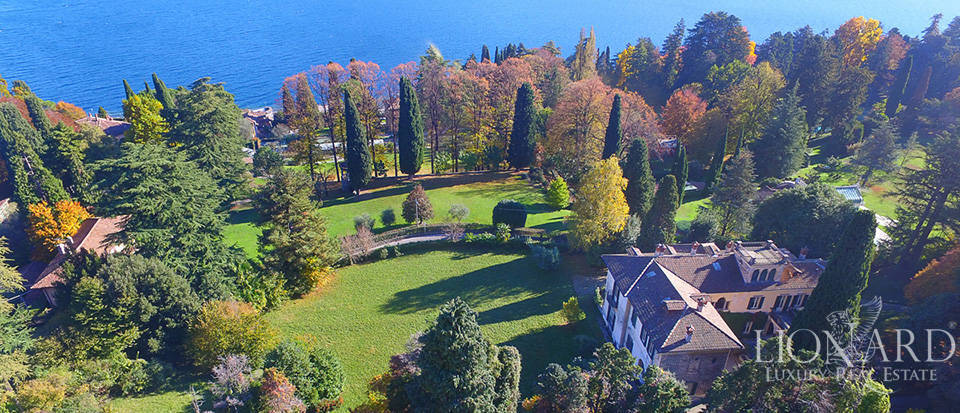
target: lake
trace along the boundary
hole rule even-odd
[[[771,33],[809,25],[816,31],[835,28],[851,17],[863,15],[881,20],[885,28],[899,27],[904,34],[916,35],[929,24],[930,15],[944,13],[943,28],[954,15],[960,14],[960,2],[947,0],[916,2],[810,0],[806,1],[578,1],[490,0],[477,2],[359,1],[277,1],[245,0],[227,1],[182,0],[160,1],[80,0],[0,1],[0,74],[9,81],[23,78],[42,99],[70,101],[92,113],[99,106],[118,112],[123,92],[121,81],[124,77],[138,90],[154,71],[170,86],[189,83],[205,75],[226,85],[242,108],[274,104],[283,77],[332,60],[346,65],[350,58],[375,61],[385,68],[416,59],[433,42],[448,59],[466,59],[472,52],[478,55],[484,42],[492,49],[514,41],[533,48],[553,39],[567,56],[571,53],[581,27],[595,27],[600,47],[610,46],[614,53],[641,36],[650,37],[659,45],[679,18],[685,18],[689,29],[705,11],[724,10],[740,17],[757,43]]]

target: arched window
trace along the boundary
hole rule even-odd
[[[768,275],[768,280],[770,281],[774,281],[775,279],[776,269],[771,269]]]
[[[727,304],[725,298],[719,298],[715,304],[715,307],[719,310],[724,310]]]
[[[762,281],[766,281],[767,279],[768,269],[767,271],[766,269],[762,271],[759,278]]]
[[[751,277],[751,282],[757,282],[758,280],[759,270],[754,270]]]

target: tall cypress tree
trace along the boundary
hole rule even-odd
[[[23,98],[34,127],[39,134],[38,136],[40,140],[31,144],[40,144],[33,149],[43,157],[49,146],[48,143],[52,136],[51,134],[53,126],[45,112],[41,101],[36,95],[31,94]]]
[[[423,162],[424,137],[423,128],[423,119],[417,95],[412,83],[405,77],[400,78],[400,91],[399,114],[397,136],[399,155],[399,163],[400,171],[408,175],[414,175],[421,169]]]
[[[533,133],[535,125],[536,109],[534,105],[534,91],[531,83],[525,82],[517,91],[512,132],[511,132],[508,150],[508,161],[512,167],[516,169],[525,168],[531,164],[533,156]]]
[[[909,81],[913,64],[913,55],[910,55],[901,61],[894,82],[891,86],[888,96],[884,113],[889,117],[896,115],[901,103],[905,90],[906,86]]]
[[[644,250],[652,250],[660,243],[670,243],[674,241],[676,230],[675,216],[678,204],[677,181],[673,175],[666,175],[661,179],[652,205],[642,222],[640,235],[637,240],[637,246]]]
[[[125,92],[125,99],[129,99],[135,95],[136,94],[133,90],[129,84],[126,79],[123,79],[123,84]]]
[[[802,166],[804,153],[804,145],[806,140],[807,124],[805,120],[805,112],[800,105],[800,98],[797,94],[796,84],[778,103],[773,112],[765,132],[756,143],[751,145],[755,154],[758,178],[762,179],[770,177],[785,178],[793,174]]]
[[[725,133],[724,137],[720,139],[717,150],[712,159],[710,168],[705,184],[705,189],[711,191],[719,180],[722,174],[724,166],[724,161],[727,148],[727,133]]]
[[[488,46],[484,44],[482,47],[481,56],[481,62],[486,61],[491,61],[490,51],[489,50]]]
[[[641,217],[645,216],[650,207],[653,198],[656,185],[649,162],[649,156],[645,140],[641,139],[634,139],[630,145],[627,155],[621,162],[621,167],[623,171],[623,175],[627,180],[627,187],[625,191],[625,195],[631,214]]]
[[[164,82],[160,79],[156,73],[152,73],[152,80],[154,84],[156,98],[163,106],[165,110],[169,111],[175,108],[175,100],[171,91],[166,86]]]
[[[7,172],[13,185],[14,195],[17,201],[22,205],[27,205],[45,201],[52,203],[69,198],[60,180],[44,166],[42,159],[35,150],[35,142],[40,140],[38,132],[24,119],[19,111],[12,103],[0,103],[0,155],[8,168]]]
[[[153,92],[150,87],[148,82],[146,81],[144,81],[144,85],[145,87],[144,92],[149,93],[147,94],[152,94]]]
[[[678,144],[678,152],[672,168],[671,174],[675,176],[678,194],[678,205],[682,204],[683,200],[684,190],[688,176],[688,166],[685,146],[681,144]]]
[[[874,212],[867,210],[858,210],[847,224],[832,254],[824,271],[804,307],[791,326],[790,333],[803,329],[819,332],[826,329],[827,316],[836,311],[850,310],[853,316],[858,315],[862,291],[867,287],[870,269],[875,253],[874,239],[877,225]],[[810,334],[795,334],[794,346],[801,349],[813,349],[817,343]],[[821,345],[825,344],[825,338],[821,336]]]
[[[360,121],[359,113],[349,91],[344,89],[344,114],[346,134],[346,159],[351,189],[359,195],[360,190],[369,184],[372,172],[372,161],[364,130]]]
[[[621,98],[619,94],[615,94],[606,130],[603,150],[602,159],[606,159],[611,156],[616,155],[619,151],[622,140],[621,113]]]

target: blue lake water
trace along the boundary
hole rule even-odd
[[[464,59],[487,43],[491,47],[519,41],[532,48],[553,39],[567,56],[571,52],[581,27],[595,27],[599,46],[617,50],[641,36],[650,36],[658,45],[680,17],[686,19],[689,28],[705,11],[724,10],[740,17],[756,42],[773,32],[811,25],[816,31],[835,28],[851,17],[863,15],[881,20],[885,28],[899,27],[904,34],[917,35],[928,24],[930,15],[944,13],[944,25],[960,11],[960,2],[954,0],[908,1],[754,1],[734,0],[712,1],[571,1],[507,0],[422,2],[398,0],[336,1],[297,0],[279,1],[249,0],[221,1],[189,0],[154,1],[88,0],[0,0],[0,74],[9,81],[23,78],[41,98],[73,102],[91,112],[101,105],[112,111],[119,110],[124,77],[138,90],[154,71],[169,85],[187,84],[204,75],[225,83],[243,108],[273,104],[283,77],[332,60],[345,65],[350,58],[376,61],[385,69],[416,58],[433,42],[448,59]]]

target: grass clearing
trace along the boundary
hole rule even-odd
[[[426,192],[432,204],[435,216],[432,222],[438,222],[446,219],[450,205],[463,204],[471,210],[465,222],[490,224],[494,206],[502,199],[514,199],[524,204],[528,210],[527,226],[552,231],[564,230],[564,217],[569,214],[570,210],[554,210],[544,202],[542,191],[517,176],[508,176],[488,181],[438,187],[434,188],[425,183]],[[376,219],[375,232],[397,228],[405,225],[402,216],[402,203],[411,189],[411,184],[377,189],[362,193],[359,199],[351,197],[326,200],[320,210],[328,220],[328,231],[332,236],[346,235],[354,232],[353,218],[366,212]],[[261,231],[255,223],[257,216],[255,211],[247,207],[230,211],[227,227],[224,232],[227,242],[242,247],[249,257],[257,257],[257,239]],[[380,220],[380,213],[387,208],[394,208],[398,223],[386,228]]]
[[[267,315],[267,319],[286,337],[312,336],[323,346],[336,353],[342,361],[346,376],[344,396],[347,408],[365,401],[367,383],[374,376],[387,370],[390,356],[402,352],[411,334],[424,330],[437,313],[439,305],[459,295],[479,314],[478,318],[486,338],[497,344],[516,346],[523,356],[521,391],[528,396],[535,385],[535,377],[551,362],[566,363],[585,349],[581,342],[593,343],[600,337],[590,297],[581,297],[581,305],[588,313],[588,318],[572,326],[565,325],[561,314],[562,302],[575,294],[568,273],[563,270],[545,274],[523,255],[482,252],[466,252],[444,249],[435,251],[408,254],[397,258],[339,269],[334,282],[323,291],[289,303]]]

